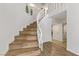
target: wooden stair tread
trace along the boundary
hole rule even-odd
[[[37,42],[37,40],[15,40],[15,41],[10,44],[10,45],[14,44],[18,44],[27,43]]]
[[[20,31],[20,35],[37,35],[37,32],[35,31]]]
[[[27,52],[27,53],[20,54],[17,56],[36,56],[40,55],[41,51],[40,53],[40,48],[39,50]]]
[[[24,41],[27,42],[25,41],[30,42],[34,42],[38,40],[16,40],[13,42],[20,42]]]
[[[21,36],[16,36],[15,39],[19,38],[23,39],[27,39],[28,36],[29,38],[29,35],[19,35]],[[37,37],[34,35],[30,35],[31,38],[32,37]]]
[[[23,28],[24,31],[37,31],[37,28],[33,28],[27,29],[29,28]]]
[[[27,26],[27,28],[36,28],[36,26]]]
[[[27,30],[25,29],[29,30],[30,28],[30,30],[35,29],[36,30],[38,28],[34,27],[28,27],[24,29]]]
[[[28,29],[28,27],[35,28],[38,26],[34,25],[29,25],[31,26],[27,26]]]
[[[29,33],[33,33],[31,32],[35,33],[34,32],[36,33],[36,31],[32,31],[28,30],[30,31],[21,31],[19,32]]]
[[[21,54],[26,52],[26,53],[31,51],[35,51],[39,49],[38,47],[33,47],[31,48],[23,48],[17,49],[9,50],[6,55],[16,55]]]
[[[26,38],[28,36],[36,36],[34,35],[30,35],[32,34],[28,35],[23,35],[15,36],[15,38],[22,37]]]
[[[37,47],[38,47],[38,44],[36,43],[25,43],[23,44],[19,45],[21,44],[15,45],[10,45],[9,48],[11,49],[15,49],[26,48]]]
[[[37,37],[35,36],[25,36],[27,37],[23,36],[18,37],[14,38],[17,40],[37,40]]]
[[[22,36],[26,36],[24,37],[29,36],[37,36],[37,34],[27,33],[23,33],[19,35]]]

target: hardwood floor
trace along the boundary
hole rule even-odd
[[[68,42],[64,41],[65,42],[62,41],[54,40],[51,42],[57,45],[65,48],[66,50],[67,44],[66,43]]]
[[[44,51],[43,49],[41,56],[78,56],[66,50],[65,46],[63,46],[65,45],[59,42],[60,43],[56,43],[56,41],[52,41],[54,42],[48,42],[44,43],[43,47]]]
[[[15,40],[11,43],[9,45],[9,49],[6,54],[6,56],[76,56],[76,55],[72,53],[67,51],[66,48],[66,43],[64,42],[62,42],[54,40],[51,42],[47,42],[43,44],[43,51],[41,51],[38,44],[37,35],[37,23],[35,22],[31,24],[25,28],[23,28],[23,31],[20,31],[18,36],[15,36]]]

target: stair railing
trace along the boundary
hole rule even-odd
[[[40,9],[42,10],[38,13],[37,18],[37,34],[38,38],[39,48],[41,48],[41,50],[43,50],[43,46],[42,37],[43,32],[42,34],[42,29],[40,23],[41,25],[42,21],[47,14],[47,11],[49,10],[47,10],[43,8],[44,9]],[[52,17],[53,16],[56,14],[58,14],[58,12],[62,11],[64,8],[65,10],[64,5],[65,4],[59,4],[61,3],[57,4],[59,3],[55,3],[53,7],[52,6],[53,10],[53,11],[50,12],[53,14],[48,15]],[[50,6],[49,5],[49,7],[50,7]],[[55,11],[55,12],[54,13],[54,11]],[[46,19],[45,18],[45,20],[46,20]]]
[[[37,34],[38,38],[39,48],[41,48],[42,51],[43,49],[43,45],[41,41],[42,36],[42,32],[41,29],[40,24],[42,20],[45,16],[47,12],[47,10],[43,9],[38,13],[37,18]]]
[[[42,9],[39,13],[37,17],[39,23],[41,20],[42,20],[45,15],[45,9]]]

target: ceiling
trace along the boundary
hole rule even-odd
[[[47,4],[43,3],[34,3],[35,6],[41,8],[45,6]]]
[[[55,14],[54,20],[55,18],[54,24],[60,24],[61,23],[66,24],[67,22],[67,18],[66,11],[64,11],[60,13],[56,15]]]
[[[42,8],[47,6],[47,3],[27,3],[27,5],[31,5],[30,4],[35,5],[31,7],[39,8]]]
[[[66,16],[66,11],[64,11],[54,16],[55,19],[54,24],[65,23],[63,24],[67,23]],[[49,4],[45,3],[33,3],[36,8],[49,7],[47,5]]]

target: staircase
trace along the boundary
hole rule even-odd
[[[6,54],[6,56],[35,56],[40,55],[40,51],[41,52],[38,46],[37,35],[37,23],[35,22],[33,23],[28,26],[26,27],[28,28],[23,28],[23,31],[20,31],[18,36],[15,36],[15,40],[11,43],[9,45],[9,50]]]

